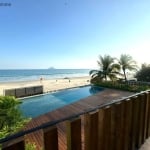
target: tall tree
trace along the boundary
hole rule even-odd
[[[140,70],[136,73],[135,77],[136,77],[138,81],[149,82],[150,82],[150,63],[149,65],[147,64],[142,64],[142,66]]]
[[[105,79],[103,80],[107,81],[107,77],[108,78],[112,80],[115,79],[117,74],[119,74],[120,67],[119,65],[115,63],[115,58],[112,58],[112,57],[108,55],[104,55],[104,57],[100,55],[99,58],[99,60],[97,62],[100,68],[99,70],[92,70],[88,73],[90,74],[92,78],[96,78],[97,77],[101,79],[101,80]]]
[[[118,61],[121,68],[122,69],[125,81],[127,81],[127,77],[126,72],[127,70],[132,71],[138,70],[137,69],[137,64],[136,63],[131,56],[126,54],[122,54],[120,57],[120,59]]]

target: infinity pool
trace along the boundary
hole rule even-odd
[[[22,99],[22,103],[20,106],[21,109],[23,113],[26,117],[31,117],[33,118],[51,111],[64,106],[80,100],[80,99],[85,98],[89,96],[97,93],[103,90],[103,88],[95,86],[83,86],[85,87],[81,87],[64,90],[47,94],[33,97],[27,98]]]

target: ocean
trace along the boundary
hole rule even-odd
[[[0,70],[0,83],[7,82],[25,81],[29,81],[38,80],[42,77],[44,79],[52,79],[56,78],[77,77],[89,76],[89,73],[90,69],[21,69],[15,70],[11,69],[13,70]]]

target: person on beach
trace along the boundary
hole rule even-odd
[[[44,78],[40,77],[40,83],[42,83],[43,79]]]

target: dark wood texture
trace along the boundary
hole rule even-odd
[[[85,137],[85,150],[90,150],[94,149],[96,150],[98,147],[98,112],[92,112],[94,113],[89,113],[84,115],[84,131],[85,135],[84,133]]]
[[[81,119],[79,118],[74,119],[69,121],[66,121],[67,129],[67,150],[79,150],[83,149],[81,147]]]
[[[7,142],[2,145],[2,150],[25,150],[25,144],[24,139],[25,138],[21,137],[20,138],[12,140],[11,142]]]
[[[44,139],[44,150],[58,150],[58,134],[57,129],[54,125],[54,127],[50,127],[43,130],[44,134],[43,132],[44,137],[43,135]]]

